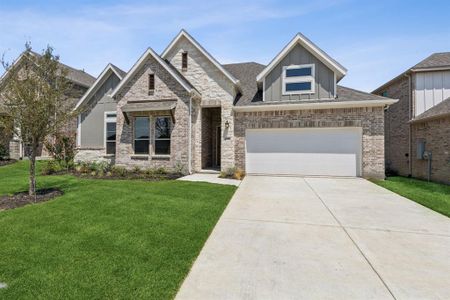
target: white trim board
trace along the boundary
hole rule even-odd
[[[160,56],[164,59],[166,59],[168,54],[170,51],[182,37],[184,37],[192,44],[211,62],[235,85],[239,85],[239,80],[238,80],[232,75],[208,52],[188,33],[183,28],[163,52]]]
[[[282,50],[270,63],[256,78],[258,82],[261,82],[275,67],[297,44],[300,44],[318,59],[335,72],[338,80],[342,79],[347,73],[347,69],[337,62],[302,34],[298,33]]]
[[[119,84],[114,90],[111,95],[111,97],[115,97],[128,81],[133,77],[146,61],[149,56],[153,57],[170,75],[187,91],[192,94],[194,94],[201,98],[200,93],[194,88],[189,86],[181,76],[176,73],[173,69],[169,67],[165,61],[151,48],[148,48],[134,65],[131,69]]]

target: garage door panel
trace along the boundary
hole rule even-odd
[[[246,133],[246,168],[248,173],[253,174],[307,175],[352,176],[358,176],[360,168],[361,130],[358,128],[347,128],[343,129],[339,128],[315,129],[309,128],[307,129],[270,129],[248,130]]]

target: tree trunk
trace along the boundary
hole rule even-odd
[[[29,179],[29,195],[32,196],[36,196],[36,158],[37,148],[36,143],[32,143],[31,151],[29,159],[30,159]]]

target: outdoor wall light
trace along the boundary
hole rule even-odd
[[[227,120],[225,123],[225,128],[228,129],[230,125],[229,121]]]

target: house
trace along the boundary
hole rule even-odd
[[[95,78],[82,70],[75,69],[62,63],[59,63],[61,68],[65,70],[67,79],[70,83],[70,89],[66,94],[66,101],[68,101],[74,106],[85,93],[95,80]],[[29,150],[28,146],[22,142],[20,136],[6,136],[4,132],[0,141],[4,147],[9,147],[9,157],[13,159],[21,159],[28,156]],[[64,129],[66,133],[75,134],[76,130],[76,119],[73,119]],[[23,68],[23,59],[27,59],[23,52],[14,62],[12,66],[14,68]],[[0,117],[7,117],[8,115],[7,108],[1,105],[2,101],[0,96]],[[44,146],[40,146],[38,157],[49,156]],[[5,72],[0,79],[0,90],[1,88],[2,82],[5,82],[5,78],[8,76],[8,72]],[[40,54],[30,51],[30,55],[39,56]]]
[[[385,144],[386,168],[391,173],[436,181],[450,184],[450,52],[445,53],[435,53],[373,91],[376,94],[399,99],[399,102],[389,107],[385,115]]]
[[[78,104],[78,160],[109,160],[120,166],[148,168],[162,167],[183,169],[190,173],[208,169],[240,168],[251,174],[318,175],[353,176],[384,178],[384,109],[396,100],[351,89],[337,84],[347,73],[346,69],[303,35],[298,33],[267,66],[256,63],[221,64],[190,35],[183,29],[160,55],[148,48],[127,73],[109,64]]]

